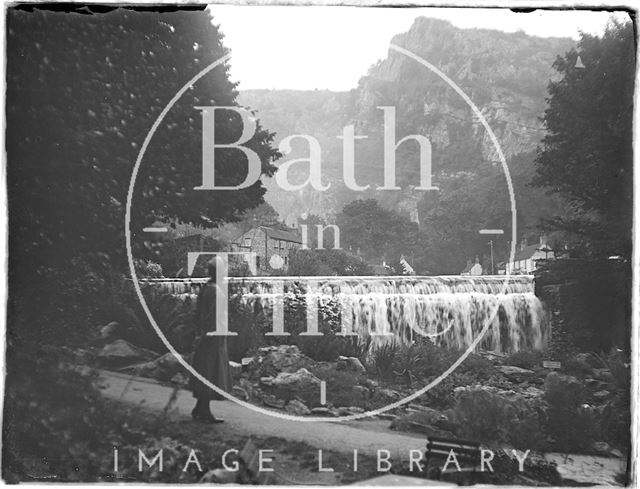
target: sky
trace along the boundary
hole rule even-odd
[[[284,6],[254,6],[210,5],[214,20],[225,36],[225,45],[231,49],[231,79],[240,82],[239,90],[263,88],[312,90],[316,89],[349,90],[356,87],[358,81],[377,60],[385,58],[392,37],[409,29],[416,17],[423,16],[445,19],[462,28],[486,28],[512,32],[522,30],[528,34],[543,37],[571,37],[578,40],[580,31],[601,35],[611,14],[606,12],[580,11],[535,11],[531,13],[514,13],[507,9],[417,8],[383,8]],[[629,18],[624,14],[619,12],[618,17]]]

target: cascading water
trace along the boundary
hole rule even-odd
[[[391,341],[409,343],[420,336],[430,338],[436,345],[449,348],[466,349],[487,325],[487,332],[479,344],[480,348],[497,352],[513,352],[525,349],[543,349],[548,335],[548,323],[543,305],[533,293],[533,278],[529,276],[450,276],[430,277],[400,276],[396,277],[232,277],[228,279],[230,297],[255,310],[263,310],[268,315],[276,315],[275,311],[284,311],[301,304],[307,309],[307,317],[334,318],[338,334],[355,334],[362,338],[369,337],[373,347]],[[150,279],[141,282],[158,285],[178,296],[195,298],[199,288],[207,279]]]

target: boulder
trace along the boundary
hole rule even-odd
[[[162,381],[167,381],[172,380],[174,376],[179,373],[183,373],[183,367],[172,353],[168,353],[151,361],[138,364],[122,368],[121,371],[138,376],[151,378]]]
[[[122,328],[120,323],[113,321],[100,328],[98,336],[98,340],[105,341],[114,340],[122,334]]]
[[[249,401],[250,397],[246,390],[239,386],[233,386],[231,394],[235,397],[244,401]]]
[[[528,387],[520,392],[525,398],[542,398],[544,395],[544,391],[541,389],[532,386],[528,386]]]
[[[515,366],[502,365],[504,366],[498,366],[496,367],[508,380],[516,382],[521,382],[534,374],[532,370],[522,368]]]
[[[236,379],[241,376],[242,370],[242,364],[233,361],[229,361],[229,367],[232,378]]]
[[[591,448],[593,451],[599,455],[607,456],[610,455],[611,450],[611,446],[607,443],[603,441],[596,441],[592,444]]]
[[[299,348],[295,345],[278,345],[280,346],[263,347],[258,350],[259,356],[258,362],[252,362],[247,368],[252,369],[254,365],[258,364],[257,373],[259,377],[271,376],[275,376],[282,372],[289,373],[297,372],[299,369],[308,367],[314,365],[314,361],[300,352]]]
[[[354,394],[355,397],[359,399],[365,400],[369,397],[370,391],[366,387],[358,385],[354,386],[353,386],[352,390]]]
[[[211,470],[205,473],[199,481],[199,483],[230,484],[235,484],[237,479],[237,473],[221,468]]]
[[[276,398],[276,396],[269,394],[265,394],[262,398],[263,403],[267,406],[279,409],[283,409],[285,406],[285,401],[280,399]]]
[[[286,372],[281,372],[271,381],[271,385],[274,387],[290,390],[299,391],[314,389],[318,388],[321,382],[319,378],[314,375],[305,368],[301,368],[292,373]]]
[[[593,370],[592,368],[592,373],[593,377],[601,381],[606,382],[613,382],[614,380],[613,375],[612,375],[610,370],[606,368],[594,368]]]
[[[138,362],[151,360],[157,356],[157,354],[149,350],[137,347],[124,340],[120,339],[106,345],[99,351],[97,356],[100,363],[108,367],[120,367],[133,364]]]
[[[363,383],[368,389],[373,390],[377,389],[379,387],[379,383],[377,381],[370,379],[366,379]]]
[[[399,416],[386,412],[384,413],[380,413],[375,416],[379,418],[379,419],[386,420],[394,420]]]
[[[290,413],[299,416],[303,416],[311,414],[311,410],[302,402],[296,399],[293,399],[286,405],[285,410]]]
[[[190,382],[189,381],[188,377],[182,373],[177,373],[171,378],[171,382],[175,384],[182,385],[186,385]]]
[[[336,412],[331,409],[327,407],[316,407],[311,409],[311,414],[314,416],[336,417]]]
[[[357,357],[353,357],[339,356],[337,362],[336,366],[337,370],[346,370],[362,374],[366,372],[365,368]]]
[[[384,402],[388,404],[396,401],[401,398],[401,394],[391,389],[379,389],[374,394],[374,399]]]
[[[598,391],[593,394],[593,398],[599,400],[603,400],[608,398],[611,396],[611,392],[607,390],[600,390],[602,391]]]
[[[394,419],[390,425],[390,429],[400,431],[423,434],[429,436],[444,437],[455,438],[454,434],[445,430],[436,427],[434,423],[447,421],[443,413],[432,409],[429,411],[417,411],[400,416]]]

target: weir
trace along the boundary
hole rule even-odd
[[[525,349],[539,350],[544,348],[548,334],[548,322],[543,304],[535,295],[532,276],[382,276],[279,277],[262,276],[258,277],[228,277],[229,300],[274,317],[281,313],[286,318],[291,309],[307,308],[307,318],[331,322],[334,334],[349,334],[371,339],[372,348],[393,341],[410,343],[420,337],[426,337],[439,346],[458,349],[467,349],[488,323],[488,330],[478,346],[482,349],[498,352],[513,352]],[[179,297],[195,299],[199,289],[208,279],[204,278],[141,279],[141,284],[155,285]],[[285,320],[284,331],[290,331],[289,322]]]

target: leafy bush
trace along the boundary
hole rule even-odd
[[[544,442],[542,435],[542,406],[510,392],[482,386],[458,387],[454,393],[455,403],[453,410],[455,421],[465,436],[487,443],[509,443],[518,448],[535,449],[541,447]]]
[[[180,298],[155,286],[142,287],[145,300],[156,322],[169,341],[178,351],[185,352],[191,349],[195,335],[194,313],[195,309],[194,301],[189,298]],[[164,345],[153,328],[141,305],[132,283],[122,277],[121,280],[113,285],[110,291],[108,320],[120,323],[123,327],[123,335],[125,339],[138,346],[160,352],[165,350]]]
[[[367,362],[367,366],[372,369],[381,380],[388,381],[394,380],[394,364],[398,348],[398,343],[391,341],[386,343],[379,345],[373,349]]]
[[[523,350],[514,353],[504,359],[503,364],[508,365],[515,366],[526,369],[532,369],[538,367],[542,364],[542,355],[540,352]]]
[[[593,416],[588,408],[583,407],[585,399],[585,388],[576,378],[552,372],[546,377],[544,385],[544,398],[548,405],[546,430],[549,435],[554,438],[559,449],[568,451],[573,450],[581,450],[589,447],[593,440],[594,424]]]

